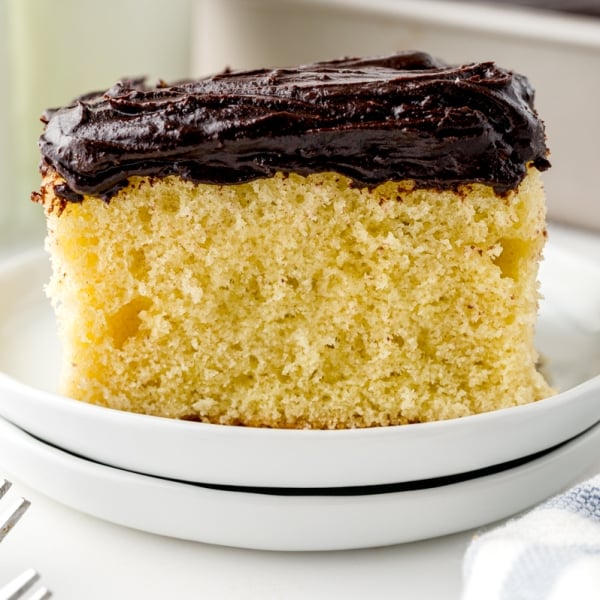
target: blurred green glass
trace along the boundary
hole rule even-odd
[[[78,95],[94,90],[105,89],[121,78],[146,75],[150,81],[160,78],[171,80],[189,76],[190,0],[104,0],[98,3],[87,0],[0,0],[0,158],[4,164],[0,169],[0,243],[12,236],[39,235],[43,227],[42,210],[29,202],[30,192],[39,187],[37,140],[42,128],[39,118],[44,109],[65,104]]]

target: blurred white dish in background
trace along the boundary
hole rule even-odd
[[[400,50],[422,50],[450,63],[466,63],[491,60],[527,76],[536,90],[535,104],[546,125],[553,168],[545,176],[550,218],[582,226],[600,228],[600,212],[597,208],[597,141],[600,137],[600,112],[596,108],[600,93],[600,19],[488,2],[436,0],[223,0],[194,0],[195,11],[191,74],[198,76],[220,71],[227,66],[235,69],[291,65],[345,56],[361,56],[385,54]]]
[[[334,487],[376,485],[427,479],[471,471],[530,455],[568,440],[600,420],[600,268],[549,244],[541,275],[544,296],[539,322],[539,348],[548,362],[553,384],[563,391],[558,395],[536,403],[450,421],[392,427],[333,431],[261,429],[187,422],[122,412],[72,400],[55,393],[60,365],[60,353],[52,311],[42,289],[49,275],[48,257],[39,250],[8,261],[0,271],[0,415],[38,438],[89,459],[141,473],[199,483],[265,487]]]
[[[9,59],[0,73],[3,86],[0,105],[6,102],[9,130],[8,135],[0,137],[0,146],[6,144],[10,157],[10,169],[6,171],[0,202],[0,211],[7,216],[0,239],[28,237],[37,240],[42,239],[44,228],[43,210],[28,201],[31,192],[39,188],[40,177],[37,166],[40,160],[37,140],[42,131],[40,116],[46,109],[63,105],[75,98],[94,90],[107,89],[121,78],[147,76],[151,79],[182,79],[189,75],[190,17],[191,0],[120,0],[116,2],[85,2],[71,0],[49,3],[32,0],[0,0],[0,50],[5,50]],[[12,193],[6,193],[5,180],[10,181]]]

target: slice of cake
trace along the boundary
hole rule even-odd
[[[292,428],[343,428],[391,425],[454,418],[535,401],[553,393],[537,370],[533,337],[538,298],[536,276],[545,238],[544,195],[539,172],[549,167],[543,125],[533,109],[533,92],[525,78],[487,62],[451,68],[422,53],[402,53],[388,57],[331,61],[288,69],[230,72],[199,80],[147,88],[142,81],[122,81],[104,93],[91,93],[46,114],[41,144],[43,183],[33,198],[45,207],[53,275],[48,290],[58,317],[64,352],[61,392],[79,400],[129,411],[222,424]]]

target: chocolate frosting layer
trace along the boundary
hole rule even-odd
[[[65,107],[47,111],[42,119],[47,124],[40,140],[42,166],[53,167],[67,182],[55,191],[66,200],[77,201],[85,193],[108,198],[133,175],[177,175],[195,182],[234,184],[272,175],[279,171],[305,174],[334,171],[350,177],[358,185],[374,186],[389,180],[413,179],[419,187],[454,188],[462,183],[478,182],[489,184],[502,193],[514,188],[524,178],[529,162],[542,171],[549,167],[543,124],[533,108],[533,91],[526,78],[487,62],[451,67],[423,53],[410,52],[376,58],[335,60],[287,69],[226,72],[209,78],[147,87],[142,79],[121,81],[105,92],[84,95]]]

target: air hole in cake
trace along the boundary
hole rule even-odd
[[[149,233],[151,228],[152,214],[152,209],[147,206],[141,206],[137,209],[137,213],[141,227],[145,233]]]
[[[417,336],[417,347],[421,353],[422,357],[432,357],[436,355],[435,349],[435,345],[432,341],[431,337],[431,333],[428,329],[422,328],[419,332]]]
[[[126,341],[137,334],[142,322],[140,317],[140,313],[148,309],[151,304],[151,299],[144,297],[137,297],[122,306],[115,312],[107,318],[107,325],[108,331],[112,338],[114,346],[118,349],[122,349]]]
[[[138,279],[143,279],[147,272],[147,262],[145,253],[143,249],[132,249],[127,257],[128,269],[132,276]]]
[[[287,284],[287,285],[293,289],[298,289],[298,288],[300,284],[297,278],[290,276],[288,276],[284,279]]]
[[[277,380],[281,383],[289,383],[292,381],[292,377],[286,372],[279,372],[276,374]]]
[[[255,379],[254,375],[251,373],[242,373],[232,378],[231,383],[232,387],[241,387],[246,388],[252,385]]]
[[[399,348],[400,348],[404,347],[405,341],[403,337],[399,335],[394,334],[389,338],[391,342]]]
[[[245,285],[246,291],[248,295],[258,300],[262,299],[262,293],[261,295],[260,285],[256,277],[252,275],[247,281]]]
[[[99,260],[99,258],[97,254],[92,252],[88,252],[85,257],[86,264],[86,268],[89,269],[93,269],[97,267]]]
[[[520,266],[523,260],[527,260],[531,252],[530,245],[525,241],[515,238],[506,238],[499,241],[501,252],[494,260],[494,264],[500,268],[503,277],[511,278],[516,280],[519,276]]]
[[[180,206],[180,200],[178,196],[173,194],[165,195],[160,198],[159,205],[160,209],[168,213],[175,213],[179,212]]]
[[[142,223],[146,223],[150,222],[152,216],[150,207],[144,206],[140,206],[138,209],[138,216],[140,220]]]
[[[352,350],[355,355],[363,357],[367,355],[367,349],[365,344],[365,340],[361,337],[356,336],[352,341],[351,346]]]

